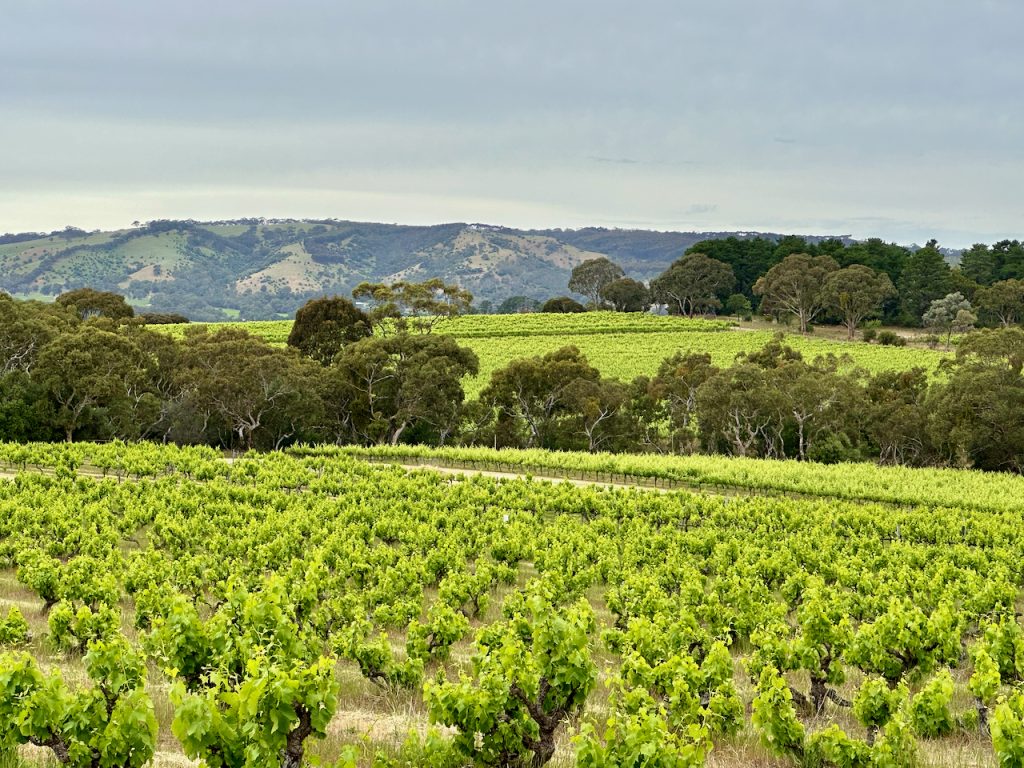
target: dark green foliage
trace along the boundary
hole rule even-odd
[[[334,296],[311,300],[301,307],[296,314],[288,339],[288,345],[323,365],[328,365],[344,345],[368,336],[371,332],[369,317],[350,301],[342,297]]]
[[[1003,326],[1007,327],[1020,322],[1024,317],[1024,280],[1016,279],[1007,279],[995,283],[990,286],[978,289],[975,294],[974,302],[991,321],[996,321]]]
[[[712,259],[723,262],[731,267],[736,279],[736,290],[749,298],[753,298],[753,286],[757,279],[783,258],[777,254],[775,241],[767,238],[745,238],[729,237],[724,239],[708,240],[697,243],[687,249],[687,253],[701,253]]]
[[[633,279],[624,277],[613,281],[602,287],[600,291],[600,297],[611,305],[615,311],[626,312],[645,312],[650,308],[651,300],[651,294],[647,287],[642,283]]]
[[[651,291],[656,301],[666,304],[670,313],[691,316],[716,310],[722,306],[721,298],[734,287],[736,280],[732,269],[729,265],[700,253],[688,253],[673,263],[667,270],[652,281]],[[749,300],[746,305],[749,311]]]
[[[346,346],[327,372],[325,401],[329,412],[337,415],[336,429],[349,440],[361,443],[397,443],[408,433],[428,442],[446,442],[459,425],[464,397],[461,380],[479,370],[476,354],[458,345],[454,338],[446,335],[402,333],[382,338],[367,338]]]
[[[587,297],[591,307],[600,307],[602,303],[602,291],[610,284],[624,277],[624,273],[621,267],[606,258],[602,257],[585,261],[573,268],[568,283],[569,290]]]
[[[824,309],[828,300],[826,286],[832,275],[838,271],[838,264],[829,256],[812,256],[806,253],[794,253],[787,256],[757,280],[753,288],[754,294],[761,297],[760,312],[766,316],[771,315],[778,317],[791,316],[797,318],[801,332],[807,332],[811,323]]]
[[[742,318],[748,321],[752,316],[752,306],[749,298],[742,294],[731,294],[727,299],[724,306],[724,310],[725,314]]]
[[[527,296],[518,295],[511,296],[502,301],[496,310],[496,314],[512,314],[541,311],[541,301]]]
[[[879,344],[890,346],[905,346],[907,342],[905,338],[894,332],[889,330],[884,330],[877,332],[877,340]],[[866,336],[864,340],[870,340]]]
[[[903,271],[904,263],[910,253],[908,249],[893,243],[886,243],[878,238],[870,238],[865,241],[851,244],[843,250],[832,253],[833,257],[844,267],[856,264],[860,264],[887,275],[895,285]]]
[[[182,324],[190,322],[189,318],[184,315],[177,313],[160,313],[149,312],[136,315],[136,319],[143,325],[178,324]]]
[[[900,296],[901,321],[905,324],[915,326],[920,324],[921,318],[933,300],[941,298],[949,293],[952,287],[952,280],[949,267],[933,239],[923,248],[918,249],[907,258],[897,284]]]
[[[587,310],[584,306],[570,297],[562,296],[547,300],[542,306],[540,311],[546,313],[581,313]]]
[[[134,310],[127,303],[123,296],[108,291],[99,291],[89,288],[81,288],[64,293],[56,298],[56,302],[62,306],[73,308],[82,319],[98,316],[118,320],[134,317]]]

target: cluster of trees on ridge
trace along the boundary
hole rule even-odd
[[[664,305],[670,313],[691,316],[725,312],[730,315],[751,316],[755,305],[761,314],[797,324],[801,332],[807,332],[816,320],[844,325],[851,340],[866,319],[878,318],[904,326],[923,326],[947,337],[954,331],[967,329],[978,323],[1009,326],[1024,318],[1024,247],[1018,241],[1003,241],[994,246],[976,245],[966,252],[959,267],[950,267],[934,240],[914,252],[876,239],[848,246],[843,241],[831,239],[814,244],[793,236],[776,242],[760,238],[713,240],[699,242],[648,284],[627,277],[620,266],[606,258],[590,259],[573,269],[568,285],[569,290],[588,299],[586,306],[565,295],[548,301],[540,307],[545,312],[582,312],[590,308],[623,311],[646,311],[656,304]]]
[[[311,301],[298,311],[286,349],[275,347],[239,328],[190,327],[180,342],[134,321],[122,297],[94,292],[66,294],[54,304],[16,301],[0,294],[0,440],[144,439],[228,447],[269,449],[296,442],[460,444],[633,452],[705,452],[832,461],[867,460],[914,465],[967,466],[1024,472],[1024,330],[1014,327],[982,330],[964,337],[941,377],[931,380],[924,370],[877,373],[842,371],[835,357],[809,362],[777,340],[721,369],[707,355],[680,352],[666,359],[655,375],[624,382],[604,377],[572,346],[534,358],[514,360],[494,373],[478,398],[466,403],[462,380],[479,372],[477,356],[450,336],[431,333],[440,321],[468,310],[472,296],[457,287],[433,280],[424,283],[362,284],[353,293],[373,306],[367,313],[340,296]]]

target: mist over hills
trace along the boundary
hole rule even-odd
[[[520,295],[540,299],[566,293],[570,270],[584,260],[607,255],[634,278],[648,281],[700,240],[734,237],[782,238],[782,234],[762,232],[668,232],[598,228],[527,230],[482,224],[456,223],[420,226],[328,220],[246,219],[210,222],[158,220],[120,230],[89,232],[72,227],[46,234],[28,233],[0,236],[0,290],[22,297],[49,298],[67,290],[87,286],[124,293],[134,305],[158,311],[180,312],[200,321],[239,317],[259,320],[291,315],[308,297],[330,293],[347,294],[362,281],[420,280],[436,276],[468,288],[479,302],[487,300],[496,305],[508,297]],[[829,236],[805,236],[812,243]]]

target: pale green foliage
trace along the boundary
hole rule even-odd
[[[362,674],[371,681],[388,688],[412,688],[418,685],[422,680],[425,656],[411,656],[404,660],[397,659],[386,633],[381,632],[374,634],[372,625],[366,620],[354,623],[343,632],[339,633],[333,641],[333,647],[338,654],[357,663]]]
[[[955,721],[950,708],[954,692],[954,682],[948,669],[943,669],[911,699],[909,715],[914,732],[925,738],[933,738],[946,735],[952,732],[955,726]]]
[[[919,750],[912,728],[904,710],[900,709],[892,718],[882,731],[881,735],[872,748],[873,764],[877,768],[914,768],[918,763]]]
[[[389,755],[378,752],[373,759],[373,768],[422,768],[426,766],[433,768],[465,768],[465,761],[450,741],[436,727],[429,727],[423,736],[416,730],[411,731],[396,755]],[[337,764],[334,768],[358,768],[359,764],[357,757],[351,748],[345,748],[342,752],[349,751],[349,755]]]
[[[567,715],[580,711],[595,683],[597,670],[590,658],[589,637],[595,622],[590,605],[583,600],[565,608],[557,607],[535,590],[525,602],[525,610],[483,631],[477,641],[477,652],[473,658],[473,676],[456,682],[427,681],[423,693],[432,720],[455,728],[454,745],[465,757],[483,765],[507,765],[532,753],[534,765],[544,765],[554,752],[553,734]]]
[[[957,615],[948,604],[941,605],[928,616],[909,599],[892,599],[887,610],[872,622],[862,625],[857,632],[847,658],[866,672],[882,675],[891,685],[898,682],[906,675],[916,676],[928,673],[938,665],[955,663],[960,655],[960,629]]]
[[[479,563],[473,573],[458,571],[451,573],[444,577],[439,586],[438,601],[448,604],[452,608],[463,613],[468,618],[474,618],[487,609],[490,597],[489,592],[497,581],[497,570],[488,563]]]
[[[463,638],[469,632],[470,626],[469,619],[462,613],[457,611],[447,604],[439,600],[433,604],[428,612],[427,620],[424,624],[415,620],[410,623],[407,631],[406,652],[409,657],[423,659],[433,658],[444,660],[450,656],[452,645]]]
[[[816,712],[821,710],[830,685],[840,685],[846,678],[840,659],[852,640],[853,634],[849,619],[845,614],[842,603],[832,594],[827,592],[819,580],[805,586],[797,613],[799,633],[794,639],[788,639],[788,626],[779,621],[762,627],[751,636],[756,648],[748,663],[748,670],[756,677],[767,664],[781,670],[806,670],[811,678],[810,700]]]
[[[917,747],[910,724],[902,706],[906,699],[906,690],[889,691],[883,680],[868,681],[870,685],[854,703],[855,711],[859,708],[858,718],[867,724],[872,734],[882,723],[886,723],[880,737],[872,744],[852,738],[834,724],[809,735],[796,716],[790,691],[784,678],[771,666],[765,666],[761,673],[753,706],[753,723],[760,731],[763,743],[775,754],[794,757],[807,765],[841,768],[912,768],[916,763]]]
[[[576,765],[580,768],[696,768],[703,765],[712,745],[708,733],[702,725],[694,723],[684,728],[673,728],[664,708],[642,688],[625,688],[614,693],[611,701],[612,711],[600,736],[592,724],[585,724],[576,738]]]
[[[17,606],[11,606],[5,619],[0,620],[0,647],[9,647],[23,645],[29,641],[30,637],[29,627],[20,610]]]
[[[1024,693],[1017,692],[1001,703],[995,709],[991,724],[992,743],[1000,766],[1011,768],[1019,768],[1024,765]]]
[[[998,667],[1001,681],[1011,683],[1024,679],[1024,631],[1013,615],[1003,615],[998,621],[985,625],[979,645],[985,648]]]
[[[201,759],[212,768],[235,768],[278,765],[294,768],[302,764],[305,740],[310,736],[323,737],[336,706],[338,689],[333,659],[319,655],[316,643],[297,628],[294,611],[280,579],[271,578],[260,592],[250,592],[229,584],[226,602],[204,623],[187,600],[172,602],[167,617],[155,620],[147,644],[171,676],[177,679],[170,696],[176,710],[172,730],[189,757]]]
[[[621,675],[625,683],[632,687],[641,687],[663,702],[671,727],[684,729],[695,724],[704,724],[712,735],[732,735],[742,726],[743,706],[734,686],[732,657],[724,643],[718,642],[713,644],[699,666],[686,651],[674,650],[668,645],[640,647],[635,646],[627,652],[623,660]]]
[[[797,718],[793,705],[791,692],[784,678],[772,666],[765,666],[761,672],[757,687],[757,695],[753,702],[752,723],[759,729],[763,743],[774,754],[801,757],[804,753],[805,729]]]
[[[867,768],[873,765],[872,748],[862,741],[850,738],[838,725],[833,724],[811,735],[807,742],[807,763],[811,765],[825,765],[840,768]]]
[[[332,659],[323,652],[356,639],[352,655],[364,668],[414,671],[403,682],[414,685],[427,665],[434,718],[454,725],[375,762],[394,767],[545,760],[545,738],[592,720],[576,750],[593,765],[676,765],[699,760],[710,738],[722,754],[758,735],[789,759],[838,765],[904,765],[916,749],[913,731],[942,733],[951,721],[947,667],[963,666],[961,634],[972,637],[973,677],[967,688],[992,707],[1019,682],[1023,646],[1012,608],[1019,594],[1019,478],[940,471],[921,473],[848,465],[841,475],[782,463],[687,463],[665,458],[516,454],[505,459],[518,467],[546,459],[619,473],[626,467],[767,488],[774,467],[803,484],[853,497],[900,500],[896,505],[605,490],[560,484],[451,477],[370,465],[333,450],[244,457],[198,481],[166,468],[186,463],[184,450],[141,446],[0,447],[0,454],[47,467],[70,456],[86,469],[72,482],[29,472],[4,485],[3,561],[51,571],[58,591],[73,587],[76,598],[51,610],[52,625],[68,636],[79,613],[94,618],[110,608],[78,608],[112,579],[132,596],[147,651],[175,680],[175,730],[190,752],[209,764],[271,766],[284,762],[281,752],[324,729],[334,706]],[[814,716],[796,693],[812,673],[835,686],[855,660],[873,672],[857,703],[876,743],[827,725],[832,707]],[[439,658],[464,635],[473,614],[519,571],[539,574],[529,590],[514,590],[503,605],[504,620],[478,630],[475,667],[460,683],[438,677]],[[603,638],[616,658],[601,657],[615,688],[612,709],[594,718],[576,715],[593,684],[588,643],[596,621],[580,595],[594,601],[604,589],[611,612]],[[758,685],[754,731],[727,736],[745,721],[733,683],[736,661],[749,650]],[[150,480],[126,483],[90,477],[93,450],[110,466],[134,466]],[[377,745],[369,738],[341,763],[369,768]],[[915,677],[926,684],[910,704],[892,682]],[[1004,743],[1015,729],[1013,707],[997,730]],[[955,712],[964,724],[975,713]]]
[[[868,728],[879,728],[886,725],[896,713],[907,697],[906,687],[891,688],[883,677],[867,678],[859,688],[853,702],[853,712],[860,723]]]
[[[55,606],[48,618],[51,643],[59,650],[83,652],[91,642],[110,638],[117,632],[120,625],[120,614],[106,605],[101,605],[94,611],[84,605],[75,610],[71,604],[63,602]]]
[[[60,561],[38,550],[31,549],[20,553],[17,575],[19,581],[37,594],[44,603],[44,607],[48,608],[60,600],[59,581]]]
[[[83,659],[92,685],[73,692],[67,688],[59,671],[44,675],[28,653],[0,654],[0,747],[29,743],[49,748],[59,761],[74,768],[137,768],[149,762],[154,754],[157,729],[152,703],[143,688],[145,677],[143,660],[119,635],[108,642],[95,642]]]
[[[995,702],[1000,686],[1000,674],[998,666],[994,661],[984,646],[979,646],[972,650],[972,657],[974,665],[974,671],[968,682],[969,688],[973,695],[985,706],[992,706]]]
[[[290,665],[274,662],[258,654],[249,661],[244,679],[236,681],[217,672],[210,673],[206,690],[196,694],[188,694],[183,683],[177,683],[170,693],[176,714],[171,729],[188,756],[201,759],[212,768],[237,768],[262,765],[287,764],[279,761],[289,741],[289,734],[307,729],[309,734],[324,736],[336,705],[337,684],[334,680],[334,663],[325,657],[311,663],[296,661]]]

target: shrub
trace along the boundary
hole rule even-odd
[[[890,346],[905,346],[907,342],[905,338],[892,331],[885,330],[877,333],[877,339],[880,344]]]
[[[954,690],[954,683],[948,670],[942,670],[911,700],[910,715],[914,731],[923,738],[933,738],[947,735],[952,732],[955,724],[950,708]]]
[[[567,296],[548,299],[541,308],[541,312],[546,313],[579,313],[586,312],[586,308],[582,304]]]
[[[724,306],[725,312],[729,315],[739,317],[748,321],[752,319],[752,306],[750,301],[744,294],[732,294],[727,299]]]

